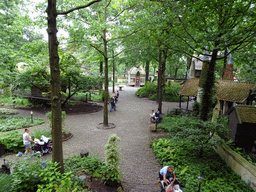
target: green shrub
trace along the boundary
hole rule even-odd
[[[5,149],[9,150],[7,151],[12,151],[16,153],[17,152],[24,151],[23,136],[23,134],[18,132],[19,131],[12,131],[10,132],[4,133],[4,134],[0,136],[0,141],[5,147]]]
[[[31,137],[34,138],[40,139],[42,135],[43,135],[48,138],[52,138],[51,131],[47,130],[35,129],[37,130],[35,130],[31,133]]]
[[[153,83],[147,81],[144,86],[136,91],[135,96],[142,97],[149,97],[156,93],[157,93],[157,85]]]
[[[82,171],[91,174],[95,172],[96,170],[101,168],[102,164],[101,160],[99,158],[91,156],[84,157],[76,156],[73,155],[64,160],[64,165],[65,171],[72,171],[73,173],[76,172],[80,172]]]
[[[105,164],[102,180],[106,183],[110,181],[111,182],[115,182],[120,183],[122,178],[122,173],[119,167],[120,163],[119,153],[117,143],[121,139],[115,135],[117,134],[113,134],[111,135],[110,135],[107,143],[105,147],[105,151],[106,155]]]
[[[40,181],[40,177],[39,176],[42,170],[43,165],[41,162],[37,161],[29,162],[31,161],[21,161],[23,162],[18,162],[13,165],[12,176],[11,181],[12,179],[12,184],[11,186],[13,191],[18,191],[16,192],[23,191],[36,191],[37,189],[37,183],[38,185]]]
[[[0,172],[0,191],[5,192],[12,192],[12,189],[9,187],[12,186],[11,175],[7,174],[1,174]]]
[[[58,163],[56,162],[48,161],[42,168],[42,170],[40,170],[40,174],[38,175],[40,179],[40,184],[36,185],[38,186],[38,188],[37,192],[49,191],[53,191],[54,189],[58,188],[61,183],[62,187],[69,188],[73,185],[72,184],[71,177],[73,176],[70,171],[63,174],[58,171],[59,169]]]
[[[17,96],[14,100],[15,100],[15,103],[13,102],[13,98],[10,96],[6,97],[0,97],[0,103],[3,103],[7,105],[23,106],[25,107],[32,106],[32,105],[29,101],[29,100],[24,98],[18,97]]]
[[[25,128],[37,125],[44,123],[44,120],[41,118],[33,118],[33,122],[31,122],[31,117],[20,117],[16,115],[0,115],[0,131],[7,131],[14,130],[22,128]]]
[[[180,99],[180,95],[179,97],[178,92],[181,87],[180,85],[173,83],[170,80],[167,85],[164,87],[162,95],[162,100],[165,101],[174,102],[178,102]],[[144,86],[138,90],[136,91],[135,95],[139,97],[148,97],[152,100],[157,100],[157,85],[153,83],[149,82],[146,82]],[[183,100],[181,101],[184,101],[184,97]]]
[[[158,129],[163,129],[168,132],[170,137],[174,140],[186,139],[187,140],[193,141],[193,144],[188,147],[190,151],[199,156],[201,156],[204,150],[211,148],[224,142],[228,133],[227,124],[223,123],[214,123],[207,121],[202,121],[195,117],[191,116],[183,115],[185,116],[164,116],[160,124],[158,124]],[[216,133],[216,135],[210,133]],[[222,138],[218,137],[222,135]]]

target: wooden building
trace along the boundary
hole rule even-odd
[[[256,142],[256,107],[248,105],[238,105],[234,104],[228,112],[229,117],[229,121],[228,125],[229,129],[229,134],[230,138],[234,141],[237,147],[239,147],[243,148],[247,151],[251,151],[254,145],[256,148],[255,140]]]

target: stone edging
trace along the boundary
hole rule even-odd
[[[256,192],[256,166],[255,166],[250,163],[244,158],[240,155],[234,151],[228,146],[225,144],[222,145],[217,147],[215,150],[226,163],[231,169],[239,175],[240,175],[242,180],[244,180],[247,184],[251,186],[254,191]]]
[[[228,146],[225,144],[224,143],[221,147],[230,155],[240,164],[247,169],[250,173],[256,177],[256,167],[254,166],[245,159],[240,155],[234,151]]]

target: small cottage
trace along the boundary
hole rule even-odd
[[[146,77],[146,73],[143,67],[142,66],[136,67],[135,66],[133,67],[128,71],[127,80],[127,85],[131,86],[140,87],[144,86],[145,85]],[[154,75],[149,75],[149,80],[152,81],[154,79]]]
[[[256,142],[256,108],[255,106],[245,105],[236,105],[236,104],[232,106],[232,107],[228,112],[229,117],[229,121],[228,125],[229,129],[229,136],[235,143],[237,147],[239,147],[243,148],[247,151],[251,151],[254,145],[256,148],[255,140]]]

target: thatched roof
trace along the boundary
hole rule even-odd
[[[179,90],[178,94],[184,96],[197,96],[198,89],[199,87],[198,88],[199,79],[195,78],[191,79],[189,79],[185,82],[180,90]]]
[[[235,81],[223,80],[219,80],[215,83],[216,89],[216,97],[220,100],[234,102],[239,103],[243,103],[247,98],[249,94],[250,89],[252,89],[252,90],[256,88],[256,84],[252,83],[234,82]],[[178,94],[184,96],[197,96],[198,89],[199,79],[193,78],[195,79],[190,79],[185,82],[182,87],[179,91]]]
[[[256,84],[251,83],[247,83],[237,82],[225,80],[219,80],[221,81],[217,81],[215,85],[216,85],[216,96],[218,99],[219,100],[227,101],[239,103],[243,103],[247,98],[249,94],[250,89],[252,89],[256,88]]]
[[[242,123],[243,122],[252,123],[256,123],[256,107],[248,105],[239,105],[235,106],[235,107],[239,115],[239,117]]]

